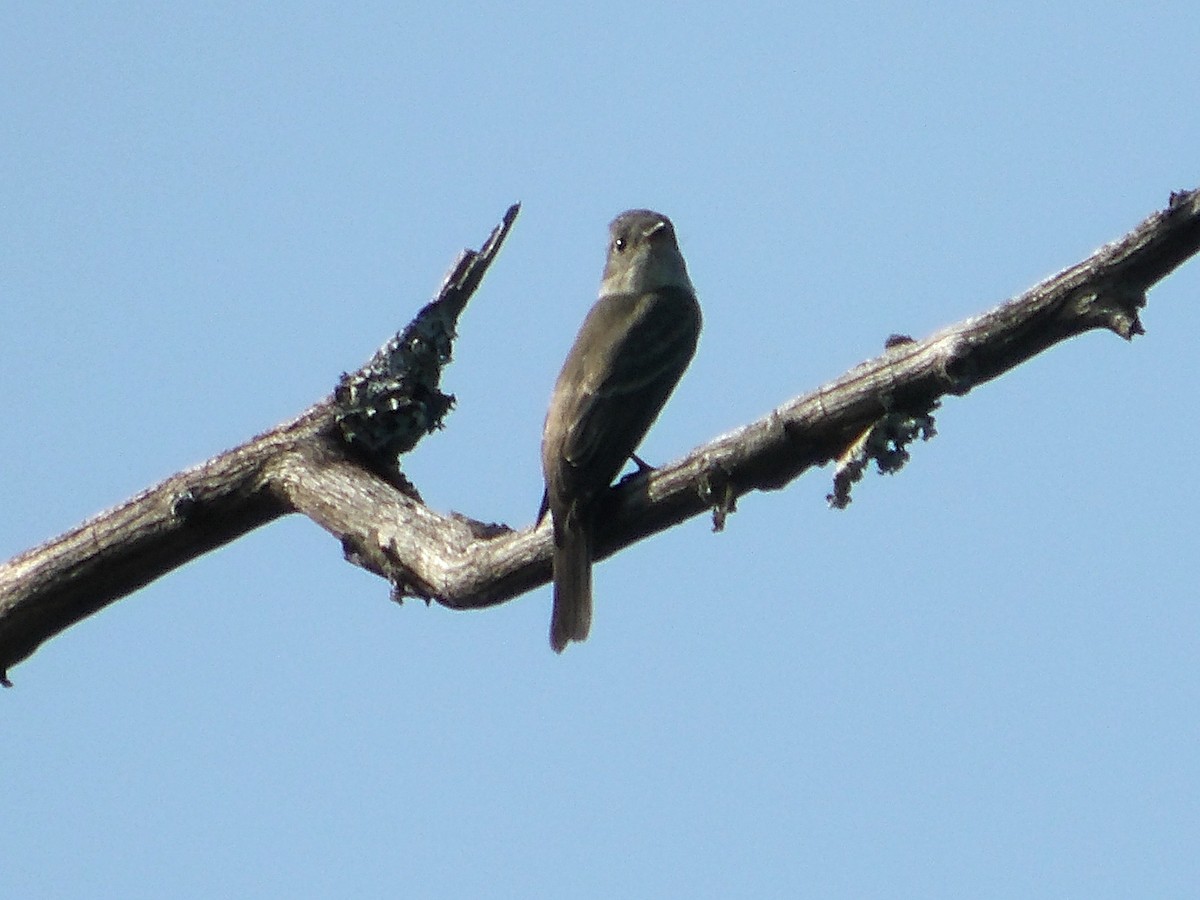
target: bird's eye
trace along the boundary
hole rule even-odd
[[[622,237],[614,238],[613,245],[613,250],[618,253],[622,252],[626,249],[627,243],[626,239]]]

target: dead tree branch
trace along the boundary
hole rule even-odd
[[[429,510],[399,472],[394,459],[439,425],[453,400],[438,389],[458,315],[494,258],[517,213],[514,206],[478,253],[465,251],[434,301],[361,370],[343,378],[334,394],[297,418],[195,468],[180,473],[71,531],[0,566],[0,677],[58,632],[172,569],[285,513],[302,512],[339,539],[349,560],[390,580],[394,597],[417,596],[460,610],[499,604],[547,581],[551,572],[549,524],[520,531]],[[894,336],[883,353],[809,394],[790,400],[762,419],[706,443],[675,463],[625,478],[607,497],[597,549],[602,557],[710,509],[718,529],[743,493],[781,488],[811,467],[838,460],[831,503],[848,504],[851,486],[872,459],[885,471],[904,465],[909,441],[933,434],[932,412],[944,395],[962,395],[1071,336],[1105,328],[1128,340],[1143,332],[1139,317],[1148,289],[1200,250],[1200,191],[1172,194],[1169,205],[1122,238],[1001,306],[918,341]]]

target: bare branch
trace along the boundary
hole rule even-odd
[[[194,469],[186,470],[72,531],[0,567],[0,674],[64,628],[184,562],[286,512],[301,511],[341,540],[348,559],[389,579],[395,597],[418,596],[458,609],[482,608],[509,599],[549,580],[550,527],[517,531],[427,509],[395,469],[394,458],[440,422],[451,401],[437,387],[456,319],[511,226],[515,207],[478,254],[464,253],[435,301],[355,375],[344,377],[336,394],[297,418]],[[1071,336],[1102,327],[1128,339],[1143,332],[1138,315],[1148,289],[1200,249],[1200,190],[1172,195],[1169,205],[1124,237],[1003,305],[919,341],[893,336],[882,354],[818,389],[784,404],[762,419],[715,439],[675,463],[626,477],[606,498],[597,550],[603,556],[709,509],[718,528],[743,493],[781,488],[812,466],[840,459],[831,503],[848,503],[850,487],[871,459],[894,470],[904,463],[908,441],[933,434],[932,412],[945,394],[961,395]]]
[[[513,205],[479,251],[464,251],[446,276],[436,298],[358,372],[343,377],[337,391],[296,418],[202,464],[179,473],[56,538],[0,565],[0,684],[7,685],[6,669],[28,657],[40,644],[76,622],[177,567],[293,509],[277,475],[302,447],[324,447],[344,456],[347,452],[395,484],[405,486],[395,466],[395,454],[437,428],[453,400],[438,390],[441,370],[448,363],[457,319],[501,247],[520,209]]]

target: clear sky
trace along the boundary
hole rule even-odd
[[[1059,347],[939,411],[938,434],[897,477],[869,476],[844,513],[826,508],[831,470],[813,471],[784,491],[746,496],[720,536],[698,518],[598,566],[593,638],[556,658],[547,647],[548,587],[481,614],[390,602],[383,582],[343,562],[338,543],[299,516],[275,523],[156,582],[43,646],[0,695],[1,896],[29,898],[708,896],[931,897],[1194,896],[1200,873],[1200,698],[1196,464],[1200,264],[1193,261],[1150,294],[1145,336],[1129,344],[1097,332]],[[576,4],[81,4],[46,1],[0,7],[0,558],[6,558],[304,409],[366,358],[428,299],[461,247],[478,245],[513,200],[524,208],[508,244],[465,315],[446,385],[459,399],[446,430],[423,442],[404,467],[433,507],[525,527],[540,501],[539,435],[551,383],[598,285],[608,219],[626,207],[651,206],[673,217],[706,315],[700,351],[642,453],[665,462],[874,356],[892,331],[922,335],[990,307],[1128,231],[1180,189],[1200,186],[1200,15],[1194,4]]]

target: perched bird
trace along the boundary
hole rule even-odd
[[[559,653],[569,641],[583,641],[589,633],[592,611],[591,571],[597,502],[631,457],[693,357],[701,328],[701,312],[670,219],[650,210],[631,210],[618,215],[609,226],[610,242],[597,303],[588,312],[559,375],[551,397],[542,437],[542,465],[546,489],[537,521],[551,513],[554,536],[553,572],[554,596],[549,643]]]

